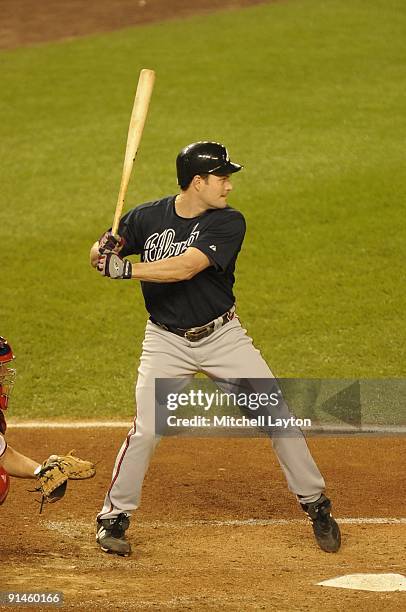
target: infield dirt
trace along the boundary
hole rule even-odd
[[[45,508],[42,516],[30,490],[32,482],[14,479],[6,504],[1,508],[2,538],[0,553],[2,572],[2,590],[25,591],[63,591],[66,607],[74,609],[159,610],[243,610],[311,611],[316,608],[326,610],[401,610],[405,593],[378,593],[317,587],[317,582],[343,574],[369,572],[399,573],[405,570],[406,524],[342,524],[343,544],[339,554],[325,554],[316,546],[310,526],[288,489],[267,439],[183,438],[164,439],[156,452],[145,482],[142,505],[133,518],[128,534],[134,553],[126,559],[101,553],[95,542],[95,518],[108,485],[116,452],[126,433],[125,429],[82,429],[30,430],[9,428],[9,443],[40,460],[52,452],[66,452],[74,447],[80,456],[98,461],[97,477],[89,481],[70,482],[64,501]],[[308,444],[328,483],[328,493],[334,501],[334,513],[339,519],[363,517],[405,517],[405,477],[398,462],[404,447],[403,438],[311,438]]]
[[[142,24],[186,17],[218,10],[236,9],[258,4],[269,3],[273,0],[125,0],[40,0],[0,0],[0,48],[11,48],[45,42],[77,37],[100,32],[106,32]]]

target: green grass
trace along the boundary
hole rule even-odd
[[[0,53],[1,85],[0,113],[1,189],[0,227],[2,236],[0,330],[14,346],[19,371],[12,408],[13,416],[120,416],[133,414],[132,390],[146,316],[137,283],[114,283],[97,275],[88,265],[89,246],[111,222],[118,190],[130,113],[139,70],[143,67],[156,68],[157,80],[143,141],[128,194],[128,207],[176,191],[174,159],[181,146],[198,139],[214,139],[226,142],[233,158],[246,166],[236,178],[230,203],[245,212],[249,229],[238,266],[236,291],[241,319],[277,376],[368,378],[405,376],[405,184],[405,4],[397,0],[299,0],[132,29],[58,44],[49,44]]]

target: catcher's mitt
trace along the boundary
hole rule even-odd
[[[66,455],[61,456],[55,455],[51,455],[42,465],[37,468],[35,474],[38,481],[38,485],[34,491],[39,491],[42,495],[40,512],[41,514],[44,502],[53,503],[62,499],[66,491],[68,478],[78,480],[92,478],[95,474],[95,465],[89,461],[83,460],[73,455],[73,450]]]

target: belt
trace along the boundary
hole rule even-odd
[[[198,341],[211,335],[215,331],[223,326],[235,317],[235,306],[233,305],[227,312],[205,325],[202,326],[185,329],[167,326],[150,317],[150,320],[156,325],[163,329],[186,339],[192,342]]]

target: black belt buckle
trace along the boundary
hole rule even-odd
[[[185,332],[184,337],[188,340],[192,342],[196,342],[210,335],[214,330],[214,322],[202,328],[191,328]]]

